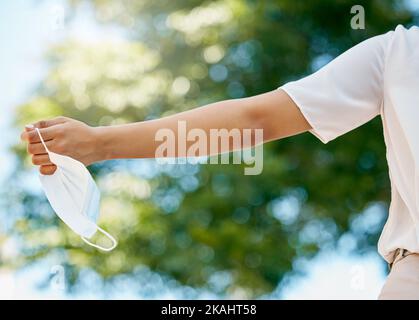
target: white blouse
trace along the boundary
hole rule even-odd
[[[382,118],[392,192],[389,214],[378,244],[379,252],[388,262],[392,262],[394,251],[399,247],[419,254],[419,76],[419,27],[407,29],[399,25],[395,30],[369,39],[353,47],[313,74],[300,80],[287,83],[281,87],[294,101],[312,127],[312,133],[325,143],[367,122],[379,114]]]

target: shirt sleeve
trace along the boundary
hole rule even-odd
[[[385,59],[387,47],[392,37],[393,31],[368,39],[353,47],[313,74],[299,80],[290,82],[279,88],[285,91],[297,105],[313,129],[309,130],[324,143],[328,142],[367,122],[380,113],[381,105],[383,98]]]

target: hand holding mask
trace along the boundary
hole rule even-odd
[[[80,162],[72,158],[49,151],[44,141],[38,128],[36,128],[39,137],[47,152],[52,163],[56,165],[57,169],[53,175],[40,175],[40,180],[46,195],[52,207],[61,220],[66,224],[88,244],[103,251],[112,251],[117,245],[117,241],[111,235],[96,224],[99,215],[100,199],[100,192],[95,182],[86,167]],[[106,248],[88,241],[97,231],[99,231],[109,238],[113,244],[110,247]]]

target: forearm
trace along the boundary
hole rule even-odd
[[[179,122],[183,122],[187,131],[194,129],[199,129],[205,133],[206,137],[211,137],[210,129],[240,130],[241,134],[246,129],[250,129],[252,136],[250,141],[243,139],[240,148],[246,148],[255,144],[255,129],[263,129],[263,142],[268,141],[296,134],[308,130],[310,126],[292,100],[281,90],[276,90],[271,92],[248,98],[223,101],[211,104],[188,111],[159,119],[123,125],[97,128],[100,132],[99,145],[103,160],[123,158],[154,158],[158,147],[162,142],[156,140],[156,134],[161,129],[168,129],[173,132],[175,148],[175,153],[169,156],[182,157],[188,156],[187,151],[196,141],[191,140],[179,141]],[[204,156],[227,152],[236,149],[233,143],[219,145],[215,151],[208,144],[206,151],[194,156]],[[180,143],[185,143],[184,148],[178,148]]]
[[[186,143],[185,148],[175,148],[175,157],[184,157],[188,155],[184,152],[196,141],[187,140],[184,142],[179,141],[179,122],[186,126],[187,131],[198,128],[204,131],[209,138],[211,129],[225,129],[229,130],[236,129],[254,129],[257,125],[257,121],[251,118],[251,102],[247,99],[237,99],[218,102],[177,114],[159,119],[123,125],[104,127],[98,128],[101,132],[101,138],[100,138],[105,159],[130,158],[154,158],[158,147],[163,141],[156,141],[156,135],[159,130],[164,129],[170,130],[175,138],[175,145],[177,146],[181,143]],[[227,152],[232,150],[234,146],[230,145],[223,149],[220,147],[215,153]],[[199,154],[199,156],[205,156],[210,154],[210,149],[208,145],[207,154]]]

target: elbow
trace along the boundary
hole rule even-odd
[[[250,129],[254,132],[262,130],[263,134],[263,142],[267,141],[272,140],[275,134],[275,121],[266,109],[263,104],[259,104],[252,100],[252,98],[247,98],[246,105],[244,116],[245,120],[243,122],[244,124],[243,129]]]

